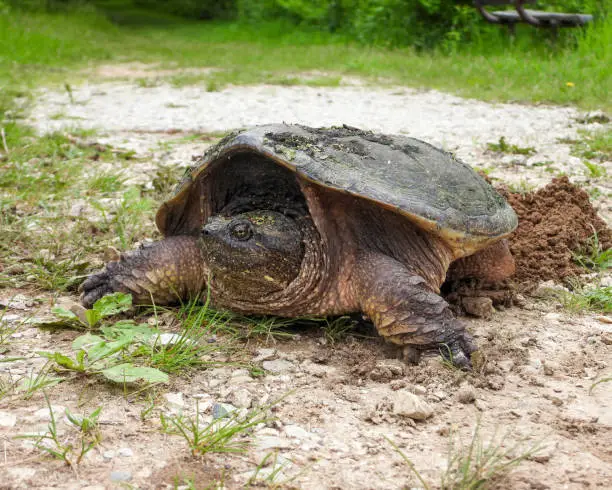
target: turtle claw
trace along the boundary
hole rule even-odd
[[[114,292],[116,290],[112,287],[109,275],[106,269],[90,276],[79,286],[80,300],[84,307],[91,308],[96,301],[106,295]]]
[[[450,342],[440,344],[440,351],[441,355],[455,366],[460,369],[468,371],[472,370],[471,354],[477,350],[477,348],[471,336],[464,331],[458,338]]]

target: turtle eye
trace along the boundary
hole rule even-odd
[[[242,221],[235,223],[230,226],[230,233],[232,236],[234,238],[241,241],[245,241],[251,238],[253,231],[251,225],[247,222]]]

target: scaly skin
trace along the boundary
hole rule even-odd
[[[432,288],[423,278],[409,271],[401,264],[393,259],[380,254],[368,253],[359,257],[355,278],[355,293],[361,310],[368,315],[376,327],[380,335],[395,344],[414,347],[415,352],[405,351],[405,355],[413,360],[418,360],[418,351],[428,349],[434,346],[439,346],[442,354],[451,358],[457,367],[470,368],[469,356],[476,348],[471,337],[465,330],[465,325],[456,319],[449,306]]]
[[[403,244],[399,257],[419,257],[420,261],[404,263],[375,247],[383,242],[372,233],[353,236],[350,228],[333,219],[334,211],[330,205],[326,209],[327,221],[318,231],[308,217],[294,219],[272,211],[253,211],[228,218],[217,216],[209,219],[200,237],[184,236],[171,237],[123,255],[120,261],[108,263],[104,270],[89,277],[81,286],[83,304],[88,307],[105,294],[115,291],[131,293],[135,304],[169,304],[202,295],[208,285],[214,305],[246,313],[271,314],[286,316],[343,314],[361,311],[370,317],[380,334],[392,343],[408,347],[405,352],[414,362],[421,350],[437,348],[459,367],[470,368],[470,355],[476,348],[463,323],[456,319],[446,301],[437,294],[450,258],[443,244],[411,230],[405,221],[398,221],[397,228],[404,226],[403,234],[412,238]],[[409,268],[424,263],[428,264],[427,270],[440,272],[427,275],[419,267]],[[502,246],[491,250],[491,257],[506,249]],[[382,247],[393,254],[392,242]],[[365,213],[364,221],[371,221],[372,217]],[[391,224],[394,218],[386,217],[384,221]],[[355,246],[342,248],[347,243]]]
[[[162,305],[175,303],[183,299],[199,296],[204,290],[208,272],[197,238],[188,236],[171,237],[122,255],[119,261],[109,262],[103,270],[90,276],[79,288],[82,293],[81,300],[85,307],[90,308],[96,300],[107,294],[114,292],[123,292],[132,294],[134,304],[155,304]]]

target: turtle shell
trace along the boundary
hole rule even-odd
[[[204,221],[215,211],[199,194],[206,194],[206,180],[232,178],[221,172],[212,172],[213,168],[221,169],[237,155],[246,153],[251,155],[249,172],[259,165],[279,166],[303,179],[335,191],[351,194],[401,214],[415,223],[445,239],[459,255],[464,255],[511,233],[517,226],[517,215],[501,196],[479,175],[470,167],[449,153],[417,139],[396,135],[385,135],[350,127],[314,128],[298,125],[275,124],[260,126],[230,134],[209,150],[198,163],[187,172],[172,198],[162,205],[156,217],[157,226],[165,236],[187,233],[194,220],[185,218],[185,214],[195,216],[192,207],[199,207],[195,221]],[[258,182],[252,182],[253,187],[258,187]]]

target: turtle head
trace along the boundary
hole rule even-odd
[[[229,217],[217,216],[211,217],[202,229],[200,241],[201,247],[211,274],[213,283],[227,295],[243,298],[257,298],[284,289],[298,276],[304,253],[301,230],[296,221],[278,212],[265,210],[248,212]]]

